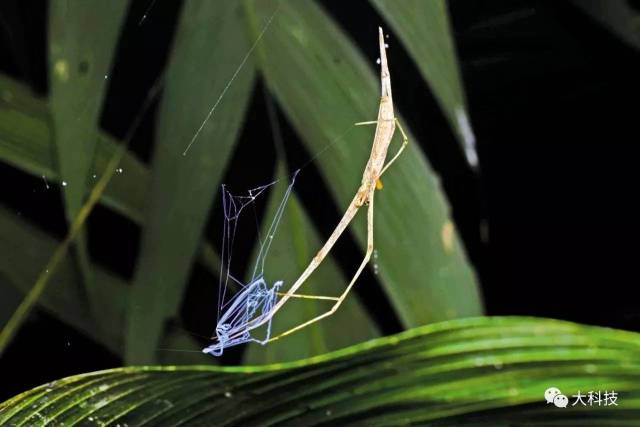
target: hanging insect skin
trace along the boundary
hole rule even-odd
[[[278,281],[270,289],[263,277],[259,277],[241,291],[230,301],[231,305],[226,310],[219,320],[215,330],[216,342],[202,350],[203,353],[210,354],[214,356],[221,356],[226,348],[250,342],[256,342],[264,345],[269,340],[271,333],[271,318],[268,319],[266,326],[266,336],[262,339],[252,338],[251,331],[246,327],[250,320],[260,321],[266,318],[277,300],[278,292],[284,282]]]
[[[278,181],[249,190],[246,196],[233,196],[223,184],[222,189],[222,199],[224,214],[224,218],[221,267],[221,274],[219,286],[218,315],[215,330],[214,343],[204,348],[201,352],[215,356],[221,356],[226,348],[250,342],[266,344],[271,336],[272,310],[277,301],[283,282],[278,280],[270,288],[264,277],[265,262],[275,234],[284,213],[286,205],[298,174],[299,170],[294,172],[290,182],[267,232],[265,241],[261,243],[259,252],[256,259],[251,281],[246,284],[237,279],[230,273],[233,245],[238,220],[243,209],[250,205],[269,188],[275,185]],[[253,322],[259,322],[267,328],[264,337],[256,337],[249,326]],[[230,281],[235,283],[240,289],[234,296],[226,300],[227,286]]]

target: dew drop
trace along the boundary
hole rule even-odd
[[[378,65],[381,64],[381,59],[379,58],[377,58],[376,62]]]
[[[62,183],[61,183],[63,187],[66,187],[67,186],[67,182],[66,181],[62,181]]]
[[[225,397],[227,398],[231,398],[233,396],[232,392],[228,391],[227,390],[224,394]]]

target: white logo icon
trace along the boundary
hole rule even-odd
[[[567,407],[568,403],[568,397],[564,395],[560,394],[554,398],[553,402],[556,407],[563,408]]]
[[[559,389],[555,387],[550,387],[545,391],[544,396],[547,403],[553,403],[556,407],[561,408],[565,408],[568,404],[568,400],[567,396],[563,395]]]

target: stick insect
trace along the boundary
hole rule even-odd
[[[263,344],[272,342],[297,331],[333,314],[341,305],[369,261],[373,251],[373,235],[374,193],[380,182],[380,178],[397,159],[408,144],[408,138],[394,113],[390,76],[386,54],[386,47],[383,29],[379,28],[380,65],[381,69],[381,95],[377,120],[373,121],[356,123],[356,125],[376,124],[376,129],[369,159],[364,170],[360,186],[335,229],[304,271],[287,292],[280,294],[278,290],[283,282],[277,282],[270,290],[261,278],[262,282],[253,281],[235,297],[236,301],[247,301],[236,306],[232,305],[222,316],[216,328],[217,342],[202,351],[218,356],[228,346],[253,341]],[[365,256],[344,292],[339,297],[304,295],[295,293],[323,261],[363,205],[367,205],[367,245]],[[333,305],[327,311],[273,337],[270,336],[272,318],[290,298],[306,298],[333,301]],[[397,125],[402,135],[402,145],[393,157],[385,164],[387,153]],[[261,340],[251,337],[251,330],[267,324],[267,336]]]

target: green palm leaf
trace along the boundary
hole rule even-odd
[[[475,318],[438,323],[352,347],[327,355],[292,363],[254,367],[227,368],[210,366],[174,367],[132,367],[75,376],[41,386],[0,404],[0,424],[13,425],[42,423],[176,426],[181,425],[345,425],[349,424],[388,425],[402,424],[487,426],[506,425],[617,425],[634,426],[640,424],[640,338],[637,334],[552,320],[514,317],[510,318]],[[558,408],[545,402],[544,391],[553,385],[569,396],[590,390],[609,390],[618,393],[617,405]]]

